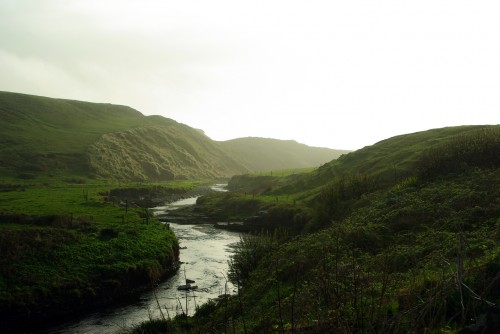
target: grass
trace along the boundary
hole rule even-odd
[[[201,208],[205,206],[216,212],[236,216],[242,212],[250,213],[271,204],[273,196],[283,200],[288,188],[290,198],[303,198],[305,194],[312,197],[301,208],[310,214],[302,231],[290,229],[279,238],[270,233],[242,238],[230,263],[231,271],[229,277],[240,287],[239,294],[214,305],[189,320],[190,332],[216,333],[228,331],[269,333],[278,331],[322,333],[327,332],[363,333],[440,332],[455,333],[496,312],[500,299],[500,246],[500,201],[500,163],[498,159],[500,132],[494,126],[443,129],[399,137],[382,142],[358,155],[354,153],[302,177],[306,179],[320,178],[297,190],[297,183],[261,195],[240,193],[224,194],[200,200]],[[237,177],[237,183],[251,189],[266,182],[275,185],[284,180],[269,176]],[[387,171],[397,158],[403,158],[399,165],[405,172],[399,177],[388,177]],[[279,227],[291,226],[292,219],[285,210],[273,218],[285,217]],[[169,333],[186,331],[175,318],[169,325]],[[401,147],[402,153],[388,150],[384,160],[379,156],[384,148]],[[495,330],[495,317],[479,330]],[[329,182],[323,181],[329,172]],[[321,179],[323,186],[317,187]],[[406,148],[413,145],[413,151]]]
[[[309,173],[315,170],[318,167],[308,167],[304,168],[297,168],[279,169],[266,172],[263,172],[255,173],[252,175],[265,176],[278,176],[283,177],[292,175]]]
[[[435,147],[445,146],[458,137],[476,133],[485,130],[498,131],[499,126],[491,125],[461,126],[435,129],[393,137],[344,155],[337,159],[323,165],[311,173],[304,175],[281,187],[277,188],[275,192],[295,193],[308,190],[320,189],[325,184],[334,182],[347,175],[368,175],[378,179],[381,185],[390,186],[413,175],[423,153]]]
[[[247,228],[254,231],[267,230],[272,230],[280,226],[286,228],[293,230],[299,230],[303,227],[310,211],[304,202],[295,201],[293,196],[284,195],[279,196],[254,195],[234,193],[229,193],[219,194],[215,193],[204,196],[197,200],[196,211],[204,215],[214,222],[240,222],[245,221]]]
[[[32,151],[48,153],[52,152],[63,153],[72,153],[84,151],[88,145],[96,140],[104,133],[120,131],[138,126],[144,116],[138,112],[128,107],[106,104],[95,104],[68,100],[54,99],[29,95],[4,92],[0,94],[0,110],[2,114],[2,121],[3,135],[21,146]]]
[[[153,218],[144,209],[131,205],[114,205],[104,201],[103,193],[121,186],[101,183],[87,184],[72,184],[59,183],[51,185],[22,184],[3,186],[0,195],[0,299],[0,316],[13,321],[1,326],[11,326],[44,320],[47,316],[73,312],[91,305],[129,294],[138,288],[150,286],[163,277],[167,272],[175,269],[178,252],[178,245],[174,233]],[[189,189],[199,183],[190,181],[175,183],[162,183],[170,189]],[[139,189],[142,185],[131,185]]]
[[[246,139],[244,145],[238,141],[214,142],[201,131],[162,116],[144,116],[138,111],[126,106],[58,99],[14,93],[0,92],[0,142],[1,174],[15,178],[29,179],[45,176],[60,178],[75,176],[127,181],[166,181],[171,180],[228,178],[233,175],[260,170],[269,170],[291,166],[299,167],[316,166],[337,157],[340,153],[333,150],[309,147],[295,142],[256,138]],[[261,158],[253,159],[256,153]],[[256,151],[254,145],[261,147]]]
[[[258,173],[267,173],[272,170],[294,169],[316,167],[337,158],[342,154],[350,152],[345,150],[336,150],[327,148],[309,147],[292,140],[277,140],[265,138],[256,138],[249,137],[230,140],[218,143],[227,150],[234,156],[238,156],[240,160],[250,171],[254,171]]]
[[[439,179],[419,180],[367,195],[370,204],[356,210],[342,220],[316,232],[281,238],[268,234],[244,237],[232,258],[230,278],[243,286],[238,295],[211,307],[210,312],[202,312],[189,320],[190,332],[216,333],[225,331],[269,333],[282,330],[318,333],[335,331],[348,332],[400,333],[410,331],[425,332],[457,331],[473,323],[489,310],[489,303],[499,304],[500,300],[500,287],[498,280],[500,253],[498,223],[500,188],[494,186],[500,183],[499,168],[493,169],[476,169],[465,172],[442,175]],[[169,326],[169,332],[186,332],[175,319]],[[460,271],[462,284],[457,286],[457,276]]]
[[[393,137],[353,152],[347,153],[317,168],[293,171],[254,174],[237,176],[232,178],[229,183],[229,188],[233,191],[271,195],[294,194],[297,199],[310,200],[317,196],[325,185],[332,184],[350,175],[367,175],[378,180],[381,186],[388,187],[414,175],[422,160],[422,155],[427,155],[431,152],[445,149],[461,138],[471,141],[479,132],[490,132],[489,141],[494,145],[498,145],[493,138],[498,137],[499,125],[479,125],[477,126],[464,126],[441,128]]]
[[[129,183],[123,183],[103,182],[92,180],[80,180],[85,183],[73,184],[50,179],[51,183],[47,183],[47,179],[36,179],[36,183],[29,181],[13,183],[6,181],[0,188],[11,187],[15,187],[16,191],[0,191],[0,213],[17,213],[22,212],[26,214],[45,215],[53,214],[62,215],[67,215],[72,213],[76,215],[98,215],[98,219],[108,223],[111,217],[122,209],[107,204],[102,201],[104,194],[112,189],[127,188],[142,188],[163,187],[173,189],[183,189],[190,190],[207,183],[207,181],[201,181],[191,180],[167,182]],[[100,210],[94,210],[93,207],[97,207]]]
[[[335,329],[341,332],[406,332],[411,330],[436,332],[462,329],[484,315],[491,303],[500,303],[499,192],[499,126],[463,126],[432,130],[395,137],[347,154],[312,171],[286,171],[234,177],[230,183],[233,193],[206,196],[199,200],[198,211],[221,221],[254,218],[260,222],[259,229],[287,231],[280,234],[265,234],[255,240],[242,242],[232,260],[231,278],[243,286],[238,295],[215,301],[194,317],[176,319],[164,326],[160,321],[140,327],[138,331],[238,332],[306,331],[320,333]],[[94,182],[89,174],[137,180],[135,184],[126,183],[117,186],[138,190],[148,186],[143,180],[192,177],[202,169],[204,177],[220,175],[219,167],[229,171],[241,170],[246,161],[227,157],[227,147],[204,140],[199,132],[158,117],[146,118],[130,108],[2,93],[0,99],[2,133],[3,179],[0,195],[0,316],[13,321],[41,320],[45,311],[75,310],[97,300],[102,302],[160,278],[175,256],[177,244],[171,232],[149,217],[143,209],[104,202],[107,192],[118,185],[112,181]],[[60,114],[67,112],[66,118],[59,124]]]
[[[95,176],[108,179],[165,181],[174,179],[215,178],[247,170],[235,160],[231,158],[212,141],[197,130],[160,116],[145,116],[130,107],[116,105],[57,99],[14,93],[0,92],[0,125],[3,129],[0,138],[3,144],[0,153],[5,159],[1,173],[16,178],[33,178],[41,175],[59,178],[72,176],[89,177]]]

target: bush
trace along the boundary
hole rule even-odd
[[[118,237],[119,233],[120,232],[112,228],[104,228],[100,230],[100,236],[105,239],[111,239],[117,237]]]
[[[160,319],[156,319],[154,320],[150,320],[139,325],[132,330],[132,333],[143,334],[151,334],[164,333],[168,333],[169,328],[169,324],[167,321]]]
[[[197,306],[195,316],[198,317],[210,317],[212,314],[217,308],[217,304],[215,301],[211,300],[208,301],[200,306]]]
[[[351,175],[341,179],[326,187],[317,198],[316,215],[307,228],[311,231],[319,229],[327,225],[333,221],[338,221],[346,217],[351,212],[353,204],[364,195],[369,193],[377,189],[377,182],[375,178],[367,175]]]
[[[456,137],[441,145],[424,152],[417,164],[419,176],[426,178],[430,178],[454,172],[466,170],[470,167],[491,168],[496,168],[500,167],[500,137],[500,129],[494,127],[474,131]]]

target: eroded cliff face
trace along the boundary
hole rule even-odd
[[[96,142],[90,146],[87,152],[90,168],[95,176],[106,178],[136,180],[157,180],[161,181],[179,179],[192,179],[225,177],[249,171],[233,159],[208,138],[197,132],[179,134],[179,129],[160,127],[147,127],[116,133],[105,134]]]

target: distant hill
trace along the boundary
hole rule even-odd
[[[482,131],[499,131],[500,125],[465,125],[459,126],[434,129],[392,137],[350,153],[343,156],[322,166],[314,172],[310,181],[314,184],[323,184],[328,181],[334,180],[349,174],[358,174],[371,175],[377,178],[381,184],[393,184],[409,176],[414,175],[423,154],[434,148],[438,148],[471,135],[475,136]]]
[[[302,168],[322,165],[348,152],[347,150],[336,150],[327,148],[315,147],[311,147],[297,142],[293,140],[279,140],[266,138],[246,137],[220,142],[223,148],[224,148],[233,155],[240,157],[240,160],[249,170],[267,172],[265,171],[293,168]]]
[[[0,171],[4,177],[21,178],[32,178],[40,176],[69,176],[107,178],[125,180],[164,180],[198,178],[216,178],[257,171],[266,171],[278,168],[312,167],[333,159],[336,155],[333,150],[308,147],[299,143],[257,138],[222,142],[213,141],[201,131],[162,116],[145,116],[138,111],[126,106],[58,99],[8,92],[0,92],[0,125],[2,129],[0,136]],[[262,147],[263,140],[267,144]]]
[[[288,177],[286,183],[279,177],[262,176],[259,180],[259,176],[234,176],[229,185],[231,189],[258,193],[260,189],[265,189],[267,193],[304,193],[308,196],[317,194],[324,185],[336,182],[351,176],[368,175],[376,179],[378,184],[382,186],[391,185],[412,176],[417,172],[423,156],[434,150],[444,150],[444,155],[449,154],[446,147],[459,141],[474,142],[475,138],[482,133],[498,134],[500,130],[500,125],[472,125],[440,128],[392,137],[350,153],[345,154],[336,159],[324,164],[310,173],[303,173]],[[491,140],[491,145],[498,145],[498,135],[491,137],[495,138]]]
[[[91,144],[87,151],[90,167],[97,176],[108,178],[117,177],[121,179],[160,180],[209,178],[224,177],[238,173],[245,173],[250,171],[219,147],[216,142],[190,127],[178,123],[172,124],[161,124],[162,118],[158,117],[158,125],[137,128],[117,133],[110,133],[102,135],[99,140]]]

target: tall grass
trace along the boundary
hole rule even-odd
[[[461,169],[473,167],[488,168],[498,168],[500,165],[500,128],[496,127],[491,127],[473,131],[454,137],[442,144],[438,146],[425,151],[418,163],[417,168],[421,177],[427,178],[436,176],[442,174],[455,172]]]

